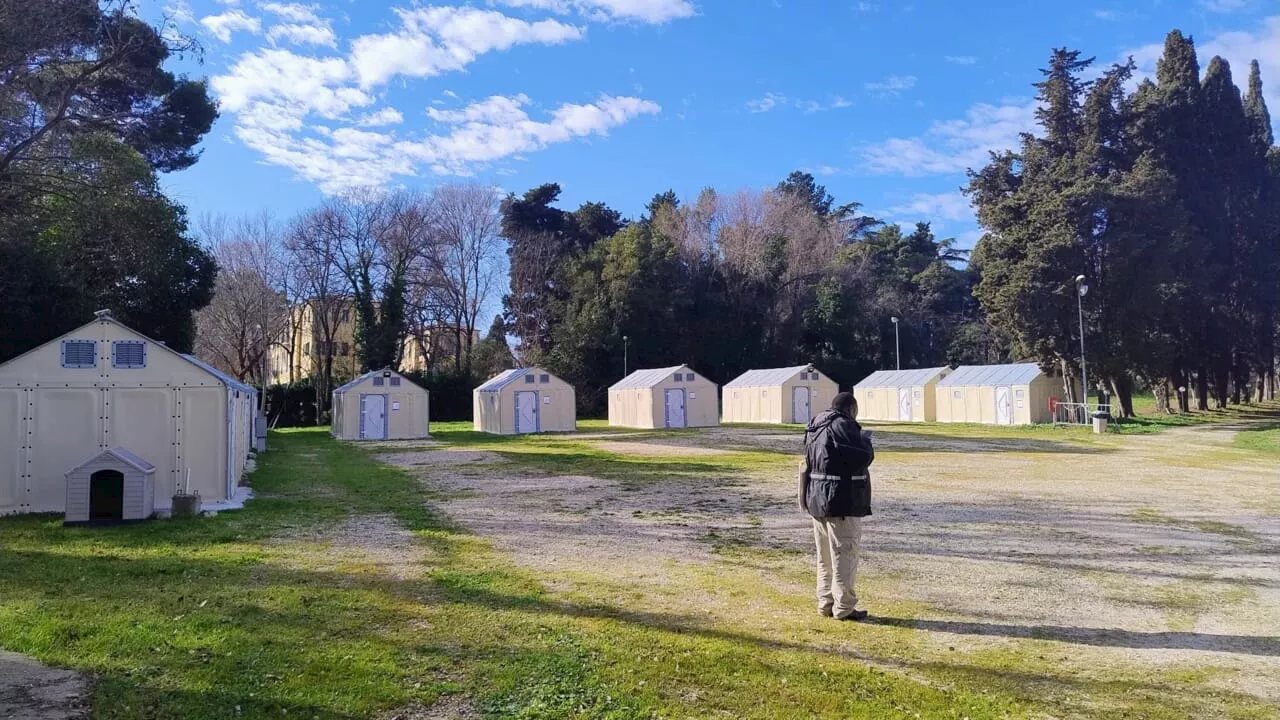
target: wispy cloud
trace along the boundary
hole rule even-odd
[[[788,98],[785,94],[770,92],[763,96],[747,101],[746,106],[749,112],[757,114],[769,112],[780,107],[794,108],[799,109],[808,114],[850,107],[854,105],[852,101],[840,95],[831,96],[827,101]]]
[[[873,12],[877,10],[879,6],[875,3],[867,2],[864,0],[858,2],[853,6],[856,11],[861,12]]]
[[[1246,9],[1250,4],[1250,0],[1200,0],[1199,6],[1211,12],[1224,14],[1237,12]]]
[[[955,56],[949,55],[944,57],[945,61],[953,64],[964,65],[973,65],[977,63],[977,58],[972,56]]]
[[[626,21],[659,24],[673,20],[691,17],[697,12],[690,0],[490,0],[490,4],[498,4],[512,7],[542,10],[560,14],[575,12],[593,21]]]
[[[887,213],[890,218],[912,221],[944,221],[948,222],[971,221],[974,217],[970,200],[959,192],[934,194],[916,194],[909,200],[888,209]]]
[[[1111,10],[1094,10],[1093,15],[1096,19],[1107,21],[1116,21],[1119,17],[1118,13]]]
[[[922,136],[891,138],[880,143],[863,147],[861,153],[865,168],[873,173],[894,174],[913,177],[959,173],[985,165],[990,151],[1016,148],[1020,134],[1034,127],[1036,102],[999,105],[979,104],[970,108],[963,119],[935,122]]]
[[[235,9],[216,15],[201,18],[200,23],[216,38],[225,43],[229,43],[234,33],[240,31],[256,34],[261,33],[261,22],[258,18],[252,17],[240,10]]]
[[[882,81],[868,82],[864,84],[864,89],[870,92],[886,95],[896,95],[915,86],[917,81],[917,77],[909,75],[904,76],[892,75]]]

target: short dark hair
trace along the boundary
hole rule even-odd
[[[831,406],[831,410],[852,415],[857,409],[857,402],[853,394],[848,392],[841,392],[834,396]]]

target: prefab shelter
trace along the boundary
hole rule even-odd
[[[248,446],[237,439],[249,433],[245,409],[255,405],[257,393],[121,324],[104,310],[91,322],[0,365],[0,514],[68,511],[68,473],[109,450],[121,449],[153,467],[152,509],[169,511],[175,491],[198,493],[206,506],[233,500],[248,459]]]
[[[638,370],[609,388],[609,426],[650,429],[658,428],[709,427],[719,425],[718,386],[684,365],[666,368]]]
[[[936,384],[937,421],[941,422],[995,424],[1000,425],[1023,425],[1053,422],[1051,400],[1061,388],[1061,380],[1045,373],[1035,363],[983,366],[962,366]]]
[[[807,424],[814,414],[827,408],[838,391],[838,385],[811,365],[784,368],[749,370],[724,386],[722,401],[722,421],[728,423],[784,423]]]
[[[933,422],[937,420],[936,399],[936,385],[952,371],[947,367],[922,369],[876,371],[854,386],[853,392],[859,408],[858,418],[862,420],[908,422]]]
[[[570,432],[576,430],[576,398],[574,388],[564,381],[548,372],[538,368],[520,368],[504,371],[473,390],[473,426],[476,431],[502,435],[527,434],[546,432]]]
[[[396,372],[385,369],[366,373],[339,387],[333,392],[331,433],[336,438],[350,440],[393,440],[425,438],[429,436],[429,392]]]

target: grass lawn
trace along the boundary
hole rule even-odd
[[[323,429],[276,433],[252,481],[260,496],[244,510],[202,520],[107,528],[63,528],[58,518],[43,516],[0,519],[0,647],[94,675],[98,680],[92,701],[94,718],[366,718],[409,704],[429,705],[442,695],[461,693],[487,718],[797,717],[1004,717],[1023,713],[1013,694],[936,684],[816,651],[805,641],[772,642],[695,618],[634,613],[615,604],[552,597],[534,574],[516,569],[491,547],[433,513],[430,496],[408,473],[373,462],[363,450],[331,440]],[[342,539],[324,536],[355,517],[384,518],[412,532],[411,577],[389,577],[374,561],[338,548]],[[552,438],[510,444],[535,465],[538,454],[565,456],[571,449]],[[607,472],[616,459],[603,456],[576,460]]]

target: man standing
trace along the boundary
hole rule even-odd
[[[821,614],[841,620],[861,621],[867,617],[867,611],[856,609],[857,597],[854,590],[863,517],[871,515],[871,489],[868,468],[875,458],[869,431],[864,431],[856,421],[857,402],[851,393],[840,393],[835,396],[830,409],[811,420],[805,432],[805,459],[800,468],[799,506],[812,517],[817,554],[817,587],[818,609]]]

